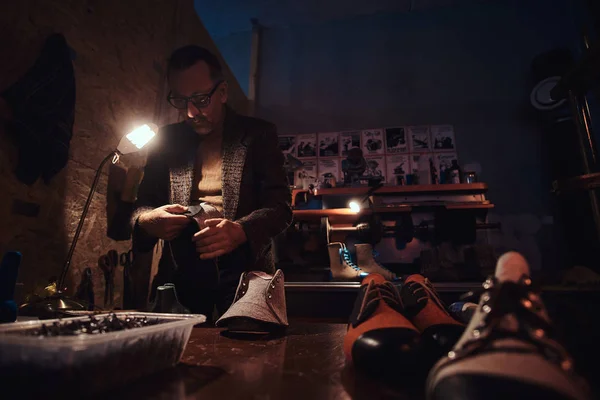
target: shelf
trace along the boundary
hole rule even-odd
[[[318,221],[323,217],[328,217],[332,220],[352,220],[361,215],[369,215],[372,211],[369,209],[364,209],[357,213],[352,211],[348,208],[340,208],[336,209],[301,210],[293,210],[294,219],[302,221]],[[395,206],[393,207],[376,207],[374,212],[381,213],[389,213],[408,212],[412,211],[412,206]]]
[[[486,209],[492,209],[494,208],[494,204],[488,203],[477,203],[473,204],[467,203],[462,203],[460,204],[447,204],[446,203],[445,208],[449,210],[465,210]]]
[[[352,211],[348,208],[337,208],[333,209],[296,210],[293,210],[294,219],[300,221],[319,221],[323,217],[328,217],[331,221],[347,222],[353,220],[357,217],[363,215],[368,215],[372,213],[371,209],[363,209],[357,213]],[[412,203],[403,205],[385,206],[375,206],[375,213],[405,213],[413,211],[414,208],[423,207],[443,207],[448,210],[470,210],[493,209],[494,205],[488,202],[478,203],[479,202],[450,204],[446,203],[423,203]]]
[[[425,185],[384,186],[376,190],[374,195],[387,194],[401,194],[434,193],[442,194],[446,193],[473,192],[486,192],[488,189],[488,185],[484,183],[475,183],[471,184],[447,184]],[[366,195],[372,187],[342,187],[340,188],[317,189],[314,195],[321,196],[350,195]]]

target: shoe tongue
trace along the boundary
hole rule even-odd
[[[405,282],[409,282],[413,281],[421,283],[424,283],[426,278],[422,275],[418,274],[414,274],[409,276],[405,279]]]
[[[376,284],[386,283],[386,279],[381,275],[376,273],[370,273],[363,279],[361,285],[363,285],[367,284],[372,281]]]
[[[500,282],[511,281],[517,283],[523,275],[529,276],[530,272],[528,263],[522,255],[516,252],[509,252],[502,255],[497,262],[495,274],[496,279]]]

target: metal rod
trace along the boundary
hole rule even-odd
[[[592,172],[591,171],[589,163],[586,149],[585,138],[587,134],[581,120],[581,109],[578,98],[574,92],[571,89],[568,93],[568,97],[574,119],[579,146],[584,170],[584,174],[588,174]]]
[[[583,124],[583,128],[586,134],[586,138],[592,160],[592,166],[595,173],[597,164],[597,150],[595,140],[592,131],[591,115],[589,109],[588,101],[586,96],[581,96],[579,100],[581,107],[581,123]]]
[[[85,221],[93,196],[95,192],[104,166],[109,160],[113,160],[115,156],[117,161],[118,159],[119,152],[114,151],[104,158],[96,172],[94,180],[92,184],[81,216],[70,248],[68,253],[66,262],[65,263],[57,285],[57,290],[62,291],[65,281],[79,237]]]
[[[257,98],[257,93],[259,82],[259,65],[262,28],[257,19],[253,18],[251,19],[252,27],[251,46],[250,57],[250,69],[248,93],[248,106],[247,115],[254,116],[256,108]]]

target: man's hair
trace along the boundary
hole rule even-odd
[[[211,79],[216,80],[223,79],[222,67],[216,56],[208,50],[202,47],[195,45],[186,45],[175,50],[168,59],[167,72],[167,77],[173,72],[185,70],[200,61],[206,62],[209,66]]]

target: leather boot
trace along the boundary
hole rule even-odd
[[[551,323],[539,293],[532,289],[528,263],[519,253],[511,252],[501,256],[497,263],[495,275],[483,284],[484,291],[474,314],[460,339],[449,353],[438,362],[430,372],[427,382],[427,398],[431,400],[512,399],[573,399],[580,400],[589,398],[589,392],[586,384],[575,372],[571,358],[554,336]]]
[[[374,257],[374,252],[373,248],[371,244],[356,244],[355,247],[356,250],[357,264],[360,269],[368,273],[377,273],[383,276],[387,280],[392,281],[398,279],[396,275],[392,272],[377,262]]]
[[[358,268],[351,259],[350,254],[343,243],[335,242],[337,243],[330,243],[328,246],[331,273],[333,280],[342,281],[357,281],[367,276],[367,274]]]

